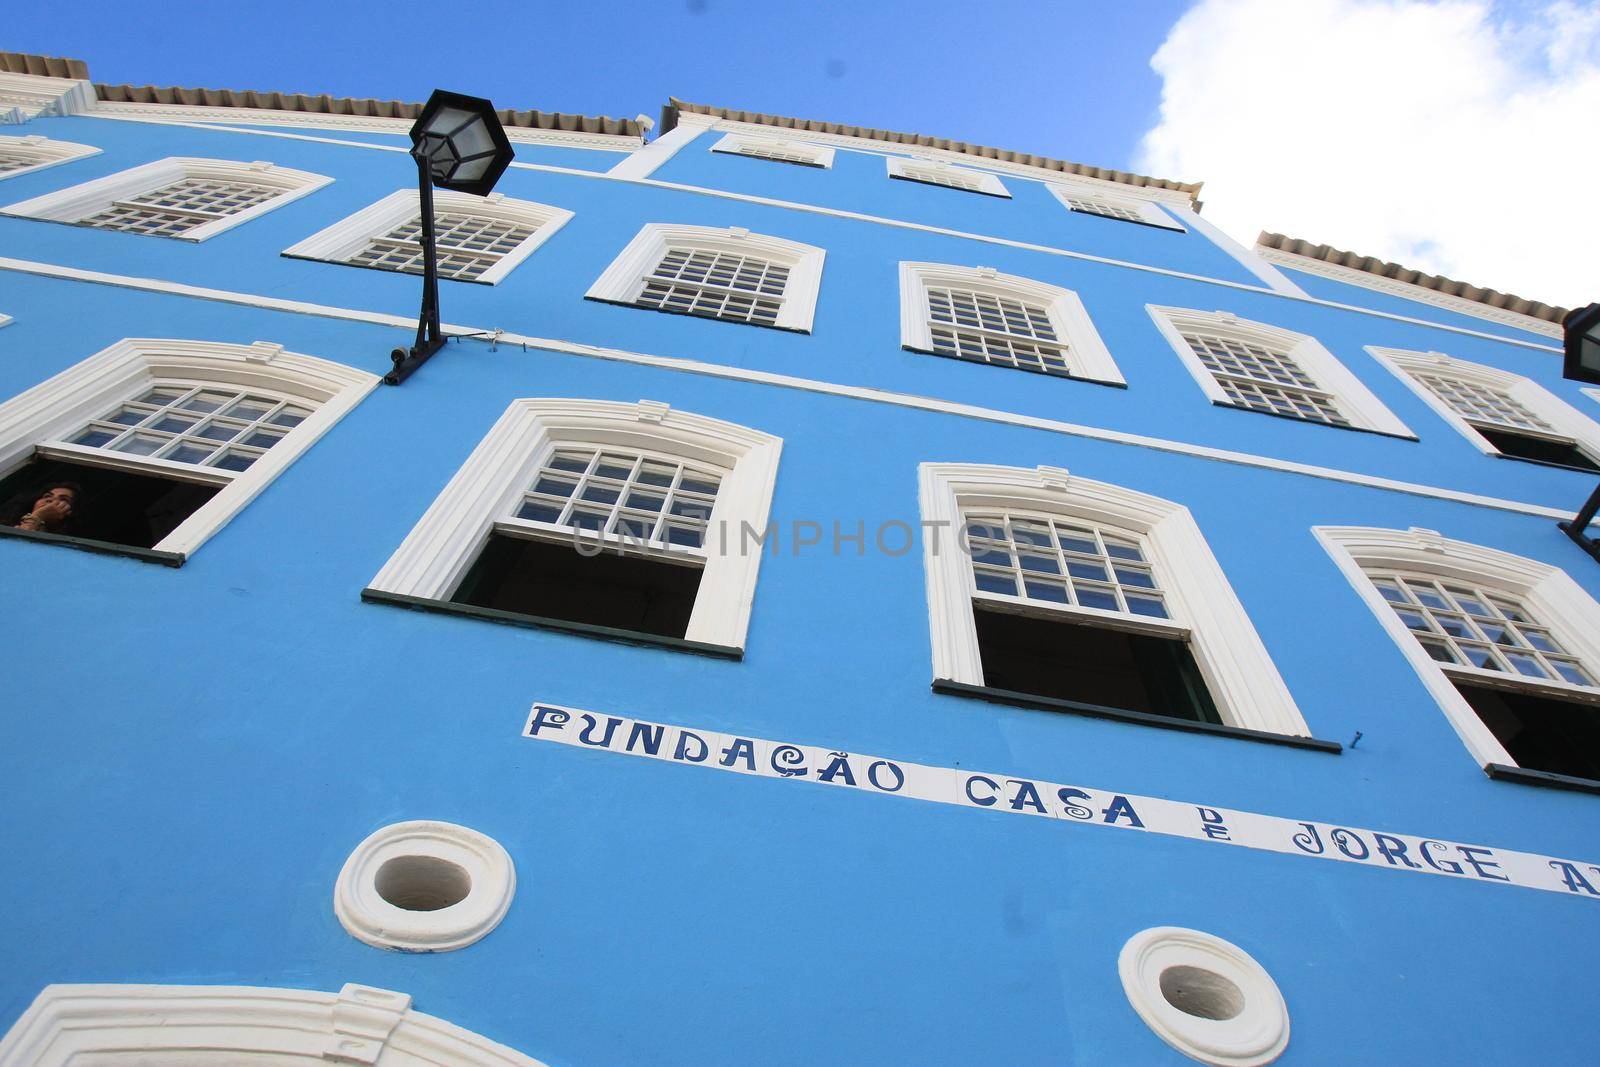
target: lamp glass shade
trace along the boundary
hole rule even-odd
[[[434,93],[411,130],[414,155],[427,166],[431,181],[436,187],[486,196],[512,159],[512,149],[491,103],[485,99],[465,96],[440,90]]]
[[[1593,303],[1585,307],[1569,312],[1563,322],[1564,334],[1564,361],[1563,376],[1571,380],[1600,385],[1600,303]]]

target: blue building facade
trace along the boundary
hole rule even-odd
[[[1599,944],[1600,567],[1555,526],[1594,488],[1600,397],[1564,380],[1552,309],[1387,275],[1284,239],[1240,247],[1202,220],[1197,187],[916,138],[673,103],[650,141],[637,123],[536,115],[510,127],[517,158],[488,202],[444,201],[447,347],[399,387],[378,382],[415,325],[414,192],[404,117],[332,102],[157,96],[91,84],[81,68],[8,57],[13,117],[0,149],[0,475],[19,504],[0,543],[11,621],[2,767],[8,932],[0,966],[0,1063],[1097,1064],[1541,1063],[1579,1061],[1600,1036],[1587,976]],[[76,482],[75,524],[37,502],[60,481]]]

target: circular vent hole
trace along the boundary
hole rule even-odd
[[[385,862],[377,872],[374,885],[379,895],[390,904],[407,911],[423,912],[437,911],[461,902],[471,890],[471,879],[466,870],[454,863],[435,856],[398,856]]]
[[[1167,1002],[1186,1014],[1204,1019],[1223,1021],[1235,1018],[1245,1009],[1245,998],[1238,986],[1226,977],[1211,971],[1189,965],[1181,965],[1166,968],[1159,977],[1160,990]]]

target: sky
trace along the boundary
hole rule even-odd
[[[667,98],[934,135],[1184,181],[1203,181],[1204,214],[1247,245],[1266,229],[1567,307],[1600,299],[1600,212],[1590,207],[1600,172],[1600,0],[987,0],[812,0],[633,0],[338,3],[295,0],[207,8],[158,0],[133,5],[84,0],[72,6],[15,4],[0,31],[0,49],[84,58],[95,81],[267,90],[422,101],[435,86],[490,97],[500,106],[616,116],[656,115]]]

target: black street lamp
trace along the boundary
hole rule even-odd
[[[1565,378],[1590,384],[1600,384],[1600,303],[1592,303],[1585,307],[1569,311],[1563,321],[1565,358],[1563,372]],[[1559,522],[1558,526],[1576,543],[1600,562],[1600,544],[1586,532],[1600,510],[1600,487],[1598,485],[1573,520]]]
[[[482,196],[487,195],[513,159],[513,152],[492,104],[487,100],[436,89],[409,133],[413,144],[411,154],[417,163],[421,232],[424,266],[424,286],[416,343],[410,349],[396,348],[390,355],[395,366],[383,380],[397,386],[446,343],[440,327],[433,187]]]

